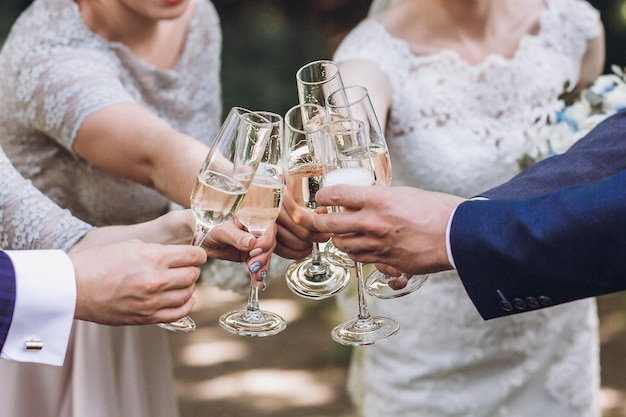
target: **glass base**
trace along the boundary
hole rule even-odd
[[[324,255],[327,260],[332,264],[341,267],[346,268],[350,268],[354,267],[354,261],[344,252],[340,250],[330,241],[325,245],[324,251]]]
[[[286,280],[288,288],[293,292],[298,295],[305,298],[320,299],[331,297],[343,290],[348,286],[350,278],[350,271],[322,260],[322,264],[318,266],[313,265],[311,256],[303,259],[296,261],[289,265],[286,274]],[[313,274],[309,271],[314,268],[319,268],[320,274]]]
[[[334,328],[331,332],[331,336],[334,341],[343,345],[352,346],[360,346],[371,345],[379,341],[387,339],[396,334],[399,330],[399,325],[396,321],[389,318],[377,316],[373,316],[368,319],[359,319],[357,318],[345,321]]]
[[[255,311],[240,310],[236,311],[232,311],[221,316],[219,320],[219,325],[225,330],[236,335],[254,337],[260,337],[271,336],[281,332],[285,329],[287,325],[283,318],[276,314],[271,312],[261,310]]]
[[[409,278],[406,287],[399,289],[394,289],[389,286],[388,283],[393,278],[376,270],[367,277],[365,284],[366,292],[371,296],[382,299],[391,299],[400,297],[411,293],[422,287],[430,275],[414,275]]]
[[[196,324],[188,315],[176,321],[169,323],[157,323],[158,326],[164,329],[175,332],[182,333],[192,332],[196,330]]]

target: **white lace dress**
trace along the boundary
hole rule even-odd
[[[362,415],[374,417],[537,417],[591,417],[600,415],[598,402],[599,382],[597,321],[595,300],[582,300],[557,307],[484,322],[470,301],[455,272],[433,274],[426,285],[411,295],[393,300],[371,300],[372,313],[395,318],[400,324],[400,332],[393,339],[354,351],[349,388]],[[427,56],[415,56],[404,41],[393,37],[376,21],[366,20],[348,35],[336,52],[334,60],[366,59],[377,63],[389,78],[393,89],[393,102],[386,133],[393,162],[393,185],[407,185],[469,197],[507,180],[519,171],[518,160],[530,147],[523,130],[540,114],[550,108],[567,80],[575,85],[587,40],[598,36],[598,13],[582,0],[549,0],[541,17],[539,34],[523,37],[513,58],[492,55],[477,65],[469,65],[455,52],[449,50]]]
[[[184,49],[175,67],[167,71],[160,70],[138,59],[122,44],[107,41],[91,32],[83,23],[76,3],[71,0],[35,0],[16,22],[0,54],[0,141],[8,156],[19,171],[52,199],[78,217],[94,225],[135,223],[156,217],[169,209],[169,201],[154,191],[107,173],[78,157],[72,150],[73,141],[85,117],[97,110],[119,102],[139,102],[162,117],[176,129],[208,143],[212,141],[221,121],[221,105],[219,79],[221,36],[219,19],[213,5],[206,0],[195,0],[196,11],[189,28]],[[0,416],[149,417],[175,417],[178,413],[172,371],[173,365],[165,331],[153,325],[145,326],[111,327],[76,321],[64,368],[41,365],[0,362],[0,374],[7,383],[0,392]]]

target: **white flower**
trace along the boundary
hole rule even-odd
[[[593,129],[600,122],[619,111],[626,108],[626,75],[620,67],[612,66],[613,73],[599,76],[593,84],[584,89],[572,99],[571,93],[566,91],[560,101],[560,107],[556,111],[548,110],[548,114],[538,116],[536,122],[527,130],[526,135],[529,141],[529,151],[518,159],[519,166],[523,169],[542,159],[564,152]]]

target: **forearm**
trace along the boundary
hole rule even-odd
[[[71,248],[70,252],[84,249],[98,245],[132,239],[138,239],[149,243],[172,244],[189,244],[193,236],[194,222],[193,216],[189,210],[180,210],[171,212],[153,220],[142,223],[132,225],[110,226],[102,227],[91,230]]]
[[[196,139],[176,131],[167,123],[156,115],[136,103],[122,103],[97,111],[86,118],[80,128],[74,143],[74,150],[81,157],[108,172],[155,189],[177,203],[185,207],[189,207],[189,196],[197,178],[197,174],[205,157],[209,151],[209,147]]]

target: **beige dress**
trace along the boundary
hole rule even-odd
[[[190,25],[184,50],[175,67],[167,71],[160,70],[136,58],[125,45],[107,41],[89,31],[81,19],[77,5],[71,0],[35,0],[16,22],[0,54],[0,141],[7,154],[20,173],[61,206],[70,209],[74,215],[94,225],[135,223],[153,218],[168,211],[169,201],[154,191],[105,172],[78,157],[72,150],[76,134],[86,116],[104,107],[123,102],[138,102],[169,122],[176,129],[210,144],[219,126],[221,114],[219,78],[221,39],[220,23],[213,5],[206,0],[196,0],[194,17]],[[0,416],[57,417],[173,417],[178,415],[167,332],[155,326],[111,327],[76,321],[64,367],[0,362],[0,374],[4,381],[12,381],[0,390]]]

